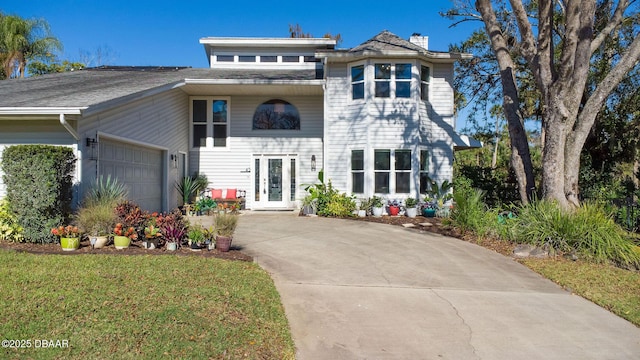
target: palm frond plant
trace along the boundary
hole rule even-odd
[[[183,205],[189,204],[195,197],[197,193],[199,188],[202,184],[198,182],[193,178],[189,176],[185,176],[178,182],[174,185],[180,194]]]
[[[114,206],[118,203],[126,200],[128,193],[128,189],[126,185],[118,181],[118,179],[114,177],[113,179],[109,173],[106,178],[99,176],[89,189],[85,197],[85,206],[91,206],[97,204],[107,204]]]

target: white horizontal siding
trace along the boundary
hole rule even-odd
[[[180,90],[172,90],[125,105],[80,120],[78,131],[82,139],[89,138],[98,138],[98,133],[103,133],[134,143],[146,144],[156,147],[166,149],[164,164],[166,171],[167,177],[163,186],[167,197],[165,201],[168,210],[177,206],[179,196],[174,186],[179,176],[178,169],[169,165],[168,158],[170,154],[176,154],[180,151],[184,152],[188,151],[188,133],[189,129],[188,108],[188,96]],[[84,159],[83,178],[86,185],[95,180],[98,163],[94,160]],[[83,191],[87,189],[85,185]]]
[[[250,208],[253,201],[254,173],[252,172],[254,155],[296,155],[298,168],[297,179],[299,184],[316,182],[317,174],[322,165],[323,106],[322,97],[275,97],[293,104],[299,111],[301,122],[301,130],[252,130],[253,113],[259,105],[271,99],[266,97],[232,97],[230,101],[230,135],[226,149],[192,149],[189,154],[189,165],[190,173],[198,172],[207,176],[210,188],[235,188],[247,191],[247,203]],[[316,155],[317,171],[311,171],[311,155]],[[298,185],[296,198],[300,199],[305,195]]]
[[[60,123],[58,118],[50,120],[32,120],[28,119],[22,120],[4,120],[0,121],[0,159],[4,148],[9,146],[27,144],[40,144],[68,146],[74,149],[76,157],[80,156],[77,150],[77,142],[65,128]],[[6,195],[6,187],[4,183],[1,168],[0,170],[0,199]],[[74,182],[77,182],[79,178],[79,169],[76,165],[76,173],[74,177]]]
[[[453,90],[451,86],[453,66],[437,64],[432,66],[429,103],[420,100],[416,91],[415,96],[409,99],[378,99],[369,97],[363,100],[354,101],[350,99],[350,81],[347,64],[330,64],[327,74],[326,117],[325,149],[327,158],[327,176],[340,191],[351,192],[351,179],[350,160],[351,150],[364,150],[365,158],[365,195],[370,197],[373,193],[374,149],[410,149],[413,155],[412,193],[417,194],[418,188],[419,150],[426,148],[430,154],[430,176],[437,181],[451,180],[453,156],[452,144],[453,128]],[[388,194],[390,198],[403,197],[407,195]]]

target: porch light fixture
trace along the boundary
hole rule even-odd
[[[178,158],[177,154],[170,154],[170,159],[172,163],[172,165],[174,169],[177,168],[178,164]]]
[[[317,156],[313,155],[311,157],[311,171],[316,171],[316,157]]]
[[[97,160],[97,158],[96,147],[98,143],[97,139],[93,138],[88,138],[87,136],[86,141],[86,148],[88,149],[89,155],[89,160]]]

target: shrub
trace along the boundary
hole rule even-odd
[[[23,231],[22,227],[18,224],[17,219],[15,215],[10,209],[8,201],[5,198],[0,201],[0,240],[9,241],[21,241],[25,238],[22,233]]]
[[[548,246],[554,250],[562,252],[575,252],[588,259],[599,262],[611,261],[624,266],[640,267],[640,255],[635,250],[635,245],[631,239],[630,235],[614,222],[612,216],[604,211],[601,205],[594,203],[585,203],[574,211],[564,211],[555,202],[543,201],[537,201],[521,208],[518,216],[515,220],[512,229],[512,240],[521,243],[528,243],[539,246]]]
[[[117,218],[114,206],[109,202],[93,202],[93,201],[86,204],[78,210],[75,220],[78,226],[87,234],[97,236],[105,236],[110,233],[117,221]]]
[[[50,233],[50,229],[67,221],[71,211],[72,193],[72,175],[75,168],[75,157],[71,148],[58,146],[40,145],[17,145],[6,148],[3,153],[2,160],[3,180],[6,185],[7,195],[11,211],[16,214],[17,221],[24,230],[25,240],[31,242],[53,242],[57,239]]]
[[[352,216],[354,211],[357,207],[355,200],[355,198],[344,193],[338,193],[337,191],[333,191],[327,198],[323,208],[318,210],[318,215],[329,216],[334,216],[341,217]]]
[[[122,183],[118,182],[117,178],[112,178],[109,174],[105,180],[102,175],[92,185],[90,189],[89,189],[85,198],[85,203],[87,206],[91,206],[95,204],[107,204],[114,208],[117,203],[126,200],[128,193],[127,187]]]
[[[490,233],[497,224],[496,219],[496,211],[489,211],[483,201],[484,192],[478,189],[464,188],[455,190],[453,197],[455,204],[451,212],[451,223],[456,227],[463,231],[470,231],[482,237]]]

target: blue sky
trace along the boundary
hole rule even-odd
[[[99,48],[110,50],[110,65],[154,65],[208,67],[207,60],[202,46],[198,42],[200,38],[209,36],[288,37],[288,24],[300,23],[304,31],[319,37],[328,32],[341,34],[344,40],[341,47],[354,47],[386,29],[405,39],[415,32],[428,36],[431,50],[447,50],[449,44],[459,42],[467,37],[473,28],[478,27],[480,23],[466,24],[462,27],[448,28],[452,21],[440,17],[438,12],[451,7],[449,0],[423,1],[416,3],[403,3],[394,8],[388,1],[363,1],[359,2],[337,1],[312,2],[306,1],[190,1],[106,0],[83,1],[73,0],[7,0],[0,8],[3,13],[18,15],[25,18],[44,18],[50,24],[53,34],[62,41],[64,48],[61,58],[79,61],[81,51],[93,53]]]

